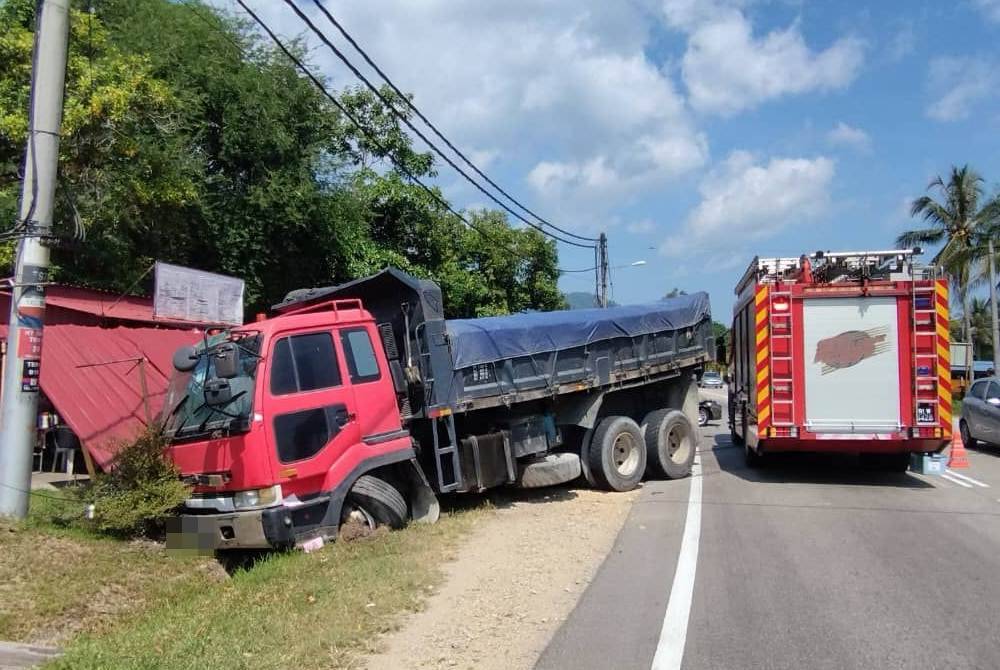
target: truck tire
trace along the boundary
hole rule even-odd
[[[658,478],[678,479],[690,475],[696,449],[696,442],[694,429],[688,417],[682,411],[669,409],[660,409],[649,413],[644,420],[642,427],[647,458],[647,468],[651,475]]]
[[[537,488],[562,484],[578,478],[581,474],[581,458],[575,453],[555,453],[528,460],[523,465],[519,465],[519,473],[517,485],[523,488]]]
[[[362,475],[357,480],[346,497],[342,514],[342,523],[351,518],[356,518],[369,527],[387,526],[394,529],[399,529],[406,525],[408,515],[406,501],[397,488],[381,478],[371,475]]]
[[[594,429],[592,428],[585,431],[581,441],[580,454],[581,472],[584,479],[591,488],[597,488],[598,484],[590,469],[589,450],[593,439]]]
[[[639,484],[645,471],[647,455],[640,427],[632,419],[622,416],[608,416],[601,420],[594,432],[588,451],[589,469],[598,487],[621,492],[631,490]]]
[[[745,461],[747,466],[752,469],[761,469],[766,463],[766,457],[752,448],[749,444],[744,443],[745,457]]]

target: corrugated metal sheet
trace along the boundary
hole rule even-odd
[[[46,303],[49,308],[53,307],[89,315],[103,319],[120,320],[153,324],[165,324],[177,326],[193,326],[198,324],[153,318],[152,298],[136,296],[123,296],[87,288],[59,285],[53,285],[46,288]],[[3,298],[0,303],[5,310],[9,310],[9,290],[0,293]]]
[[[70,324],[55,324],[45,328],[40,381],[42,389],[52,402],[60,416],[75,431],[98,465],[104,468],[113,456],[115,443],[136,436],[146,425],[138,364],[132,359],[143,358],[151,412],[154,419],[159,413],[172,371],[172,356],[177,348],[198,341],[201,335],[197,330],[162,329],[143,327],[104,327]],[[103,365],[84,367],[96,363]]]

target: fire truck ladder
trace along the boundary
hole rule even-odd
[[[927,268],[913,268],[913,277],[911,295],[913,371],[912,395],[913,399],[913,417],[915,425],[937,425],[939,413],[937,388],[938,376],[938,360],[936,335],[935,278],[933,271]],[[920,416],[920,405],[935,405],[934,416],[929,418]]]
[[[780,283],[776,283],[769,292],[769,358],[772,414],[771,426],[778,428],[789,428],[795,426],[793,382],[792,347],[793,319],[791,300],[791,291]],[[776,303],[785,306],[780,310],[776,309]]]

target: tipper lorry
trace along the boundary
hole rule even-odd
[[[917,264],[918,249],[851,252],[819,252],[794,258],[755,258],[737,285],[732,328],[729,398],[729,421],[734,442],[743,444],[749,465],[762,465],[767,454],[795,451],[853,453],[882,468],[905,470],[913,452],[938,452],[946,446],[952,433],[948,298],[948,282],[936,267]]]
[[[275,316],[229,330],[207,334],[199,346],[181,348],[174,357],[176,372],[165,401],[163,423],[170,457],[194,489],[170,535],[176,543],[214,549],[292,547],[333,539],[342,523],[352,520],[371,527],[437,519],[439,494],[480,491],[507,483],[528,487],[561,483],[580,477],[601,488],[622,491],[636,487],[644,475],[677,478],[689,475],[699,437],[696,375],[714,355],[708,295],[700,293],[648,305],[586,310],[530,313],[490,318],[445,320],[440,287],[392,268],[373,276],[333,287],[294,291],[274,308]]]

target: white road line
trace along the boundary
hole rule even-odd
[[[700,538],[701,522],[703,480],[701,475],[700,458],[697,454],[693,465],[685,524],[675,573],[657,647],[652,664],[652,670],[679,670],[682,663],[694,587]]]
[[[989,488],[988,484],[949,469],[946,469],[945,474],[955,477],[974,485],[985,488]]]
[[[972,484],[965,482],[960,479],[951,476],[949,472],[944,472],[941,476],[951,482],[966,488],[973,488]]]

